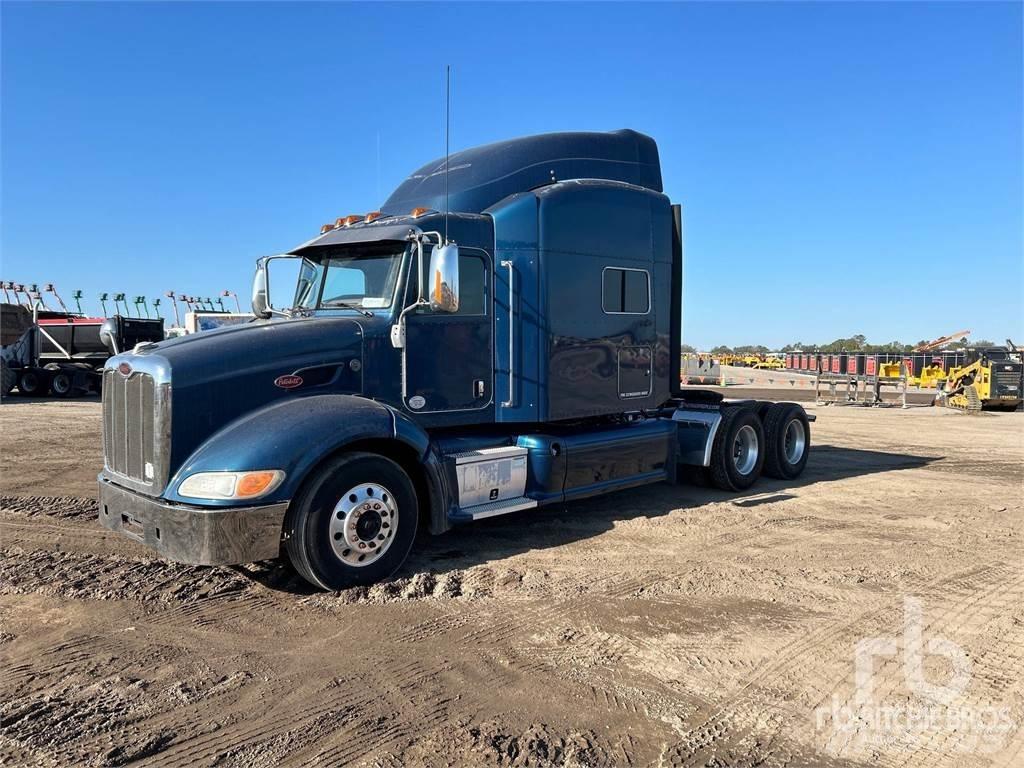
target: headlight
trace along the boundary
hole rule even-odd
[[[184,497],[204,499],[246,499],[258,497],[266,494],[278,487],[285,477],[285,472],[278,470],[262,470],[245,472],[203,472],[190,475],[179,485],[178,494]]]

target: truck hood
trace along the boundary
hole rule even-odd
[[[140,351],[140,356],[160,356],[171,366],[173,383],[187,379],[190,385],[280,370],[277,375],[294,372],[297,368],[326,363],[353,342],[361,346],[362,326],[354,317],[320,317],[261,320],[169,339]]]
[[[169,372],[171,386],[171,469],[176,469],[204,439],[236,419],[282,399],[314,394],[361,394],[362,388],[363,345],[364,329],[357,319],[344,317],[313,317],[290,320],[259,321],[167,340],[132,355],[122,355],[110,360],[115,363],[140,358],[151,358],[148,362]]]

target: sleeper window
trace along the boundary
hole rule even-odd
[[[606,268],[603,273],[603,292],[602,303],[604,312],[624,314],[646,314],[650,308],[650,289],[648,272],[642,270],[611,268]]]

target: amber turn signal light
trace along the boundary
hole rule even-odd
[[[278,473],[271,471],[260,471],[246,473],[239,476],[234,494],[239,497],[248,497],[257,496],[264,492],[278,478]]]

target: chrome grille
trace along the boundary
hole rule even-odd
[[[131,482],[125,483],[140,490],[161,490],[166,479],[166,438],[168,426],[165,422],[169,404],[167,387],[158,388],[150,374],[137,371],[126,377],[114,369],[106,369],[103,376],[103,434],[105,467],[109,471]]]

